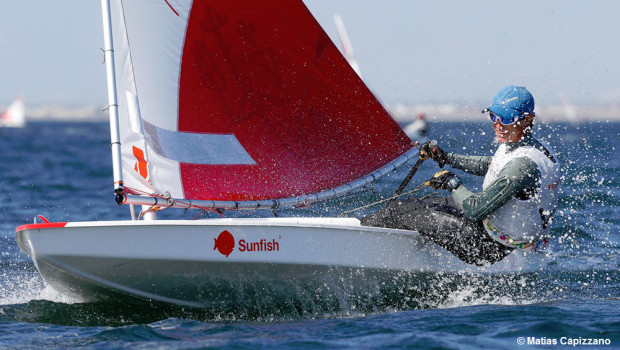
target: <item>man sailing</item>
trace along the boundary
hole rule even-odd
[[[446,165],[479,176],[484,176],[483,192],[473,193],[464,186],[458,176],[447,170],[439,171],[425,184],[435,189],[450,190],[451,197],[432,197],[395,201],[385,208],[362,219],[364,225],[414,230],[427,237],[467,263],[478,265],[489,265],[501,260],[515,249],[530,251],[545,250],[553,217],[557,207],[560,173],[558,163],[550,148],[532,136],[532,125],[534,117],[534,98],[525,87],[506,86],[495,95],[492,105],[481,112],[488,113],[495,129],[496,137],[500,144],[494,156],[467,156],[443,151],[434,140],[427,142],[420,147],[419,155],[421,159],[431,158],[442,168]]]

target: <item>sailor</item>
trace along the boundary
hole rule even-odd
[[[435,140],[427,142],[420,147],[419,156],[423,159],[431,158],[442,168],[446,165],[484,178],[482,192],[474,193],[467,189],[458,176],[447,170],[440,170],[425,184],[435,189],[448,190],[452,194],[448,197],[429,197],[395,201],[385,208],[366,217],[361,221],[366,225],[416,230],[469,264],[486,265],[499,261],[516,249],[531,251],[540,251],[545,249],[549,239],[550,228],[557,205],[560,176],[559,166],[556,158],[549,147],[532,136],[532,125],[534,118],[534,98],[525,87],[506,86],[495,95],[492,105],[481,112],[488,114],[493,124],[499,146],[494,156],[470,156],[443,152]]]

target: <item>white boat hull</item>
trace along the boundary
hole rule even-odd
[[[333,288],[342,282],[352,289],[385,280],[394,282],[394,288],[402,288],[393,276],[424,272],[516,272],[542,269],[547,264],[544,254],[515,252],[500,262],[488,267],[479,267],[467,265],[415,232],[362,226],[357,219],[311,218],[269,218],[265,219],[213,219],[197,221],[139,221],[87,222],[25,225],[17,229],[17,240],[21,249],[31,256],[45,281],[61,292],[85,300],[99,299],[116,292],[139,298],[194,307],[207,307],[220,303],[235,303],[229,291],[249,286],[264,286],[263,292],[271,293],[302,288]],[[234,247],[229,243],[232,236]]]

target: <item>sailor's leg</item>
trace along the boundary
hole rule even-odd
[[[391,205],[362,219],[362,225],[385,227],[413,230],[430,239],[435,243],[449,251],[460,259],[469,264],[482,265],[486,263],[494,263],[501,260],[513,250],[504,246],[490,238],[481,225],[471,221],[455,206],[451,197],[429,197],[431,198],[414,199],[392,203]]]
[[[455,214],[460,213],[458,209],[450,205],[451,198],[447,197],[426,197],[422,198],[417,198],[400,201],[395,201],[386,207],[368,215],[361,219],[362,224],[366,226],[385,227],[412,230],[416,230],[421,229],[425,231],[434,229],[436,225],[430,216],[440,208],[444,211],[452,210]]]

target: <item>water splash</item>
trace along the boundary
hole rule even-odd
[[[80,301],[80,300],[68,297],[59,293],[45,283],[36,270],[26,264],[6,264],[7,268],[2,268],[0,275],[0,289],[2,293],[0,297],[0,306],[22,304],[37,300],[44,300],[61,303],[72,304]]]

